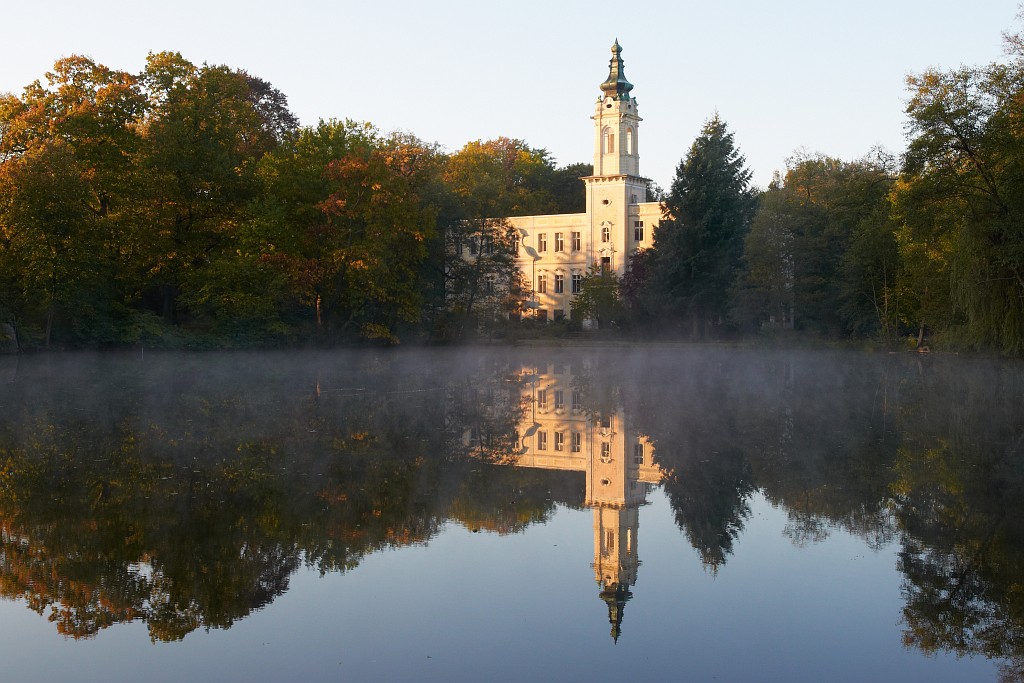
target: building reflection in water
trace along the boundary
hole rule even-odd
[[[586,505],[593,510],[594,554],[593,567],[601,598],[608,606],[612,638],[617,641],[620,633],[624,607],[632,595],[630,588],[637,582],[639,507],[645,504],[648,491],[662,480],[662,470],[653,461],[653,448],[649,439],[633,430],[620,404],[603,405],[597,412],[584,404],[583,387],[567,366],[549,365],[523,369],[520,374],[523,391],[524,414],[518,430],[515,464],[522,467],[584,472],[586,484]]]

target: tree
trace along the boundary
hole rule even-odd
[[[679,165],[668,196],[664,203],[666,216],[655,235],[654,254],[648,295],[654,315],[691,323],[694,337],[703,337],[710,326],[719,326],[724,322],[728,309],[728,293],[739,270],[743,241],[757,205],[757,197],[750,185],[751,172],[745,167],[745,159],[735,147],[733,134],[716,114],[704,127],[685,158]]]
[[[554,205],[549,212],[558,214],[575,213],[584,213],[586,209],[586,193],[581,178],[593,175],[593,164],[580,162],[557,168],[553,171],[550,186]]]
[[[150,228],[144,241],[161,314],[169,323],[178,317],[177,303],[183,287],[193,283],[197,275],[227,244],[243,207],[253,198],[256,189],[255,168],[260,157],[276,148],[278,137],[290,124],[289,114],[282,108],[282,97],[264,82],[224,66],[194,65],[177,53],[150,54],[142,78],[151,111],[145,126],[145,170]]]
[[[744,269],[736,289],[734,315],[746,325],[756,328],[777,325],[815,331],[833,336],[868,336],[880,332],[887,338],[894,336],[899,312],[898,279],[900,261],[894,234],[897,226],[890,216],[889,192],[894,181],[893,163],[887,154],[879,153],[850,162],[819,155],[799,156],[790,161],[785,177],[776,177],[764,194],[744,246]]]
[[[777,172],[768,188],[762,195],[758,210],[752,222],[751,229],[744,239],[743,272],[736,288],[733,316],[742,326],[757,329],[764,326],[792,328],[794,311],[793,290],[793,233],[790,221],[790,206],[782,179]]]
[[[441,333],[445,336],[460,336],[482,325],[518,313],[525,298],[526,287],[515,260],[519,237],[505,217],[533,213],[544,213],[553,207],[551,192],[543,188],[550,183],[553,167],[545,151],[531,149],[522,141],[501,138],[487,142],[471,142],[448,158],[444,172],[445,182],[455,201],[454,211],[449,215],[444,238],[444,267],[446,300],[450,324]]]
[[[259,251],[261,260],[284,275],[290,298],[311,313],[318,328],[346,335],[397,341],[396,326],[419,320],[423,301],[421,265],[427,254],[427,245],[434,236],[437,209],[424,201],[427,185],[433,182],[440,168],[436,150],[411,137],[381,138],[371,126],[348,122],[322,122],[314,129],[301,129],[292,144],[265,158],[259,172],[265,183],[265,195],[254,204],[254,241],[246,248]]]
[[[910,143],[904,158],[904,171],[895,196],[898,207],[926,207],[924,214],[902,210],[904,254],[924,254],[914,261],[919,304],[916,318],[922,327],[933,322],[924,313],[943,306],[933,298],[945,296],[945,289],[926,286],[936,273],[948,272],[950,303],[963,316],[962,339],[973,347],[994,347],[1013,354],[1024,353],[1024,248],[1020,229],[1024,208],[1024,136],[1018,122],[1024,110],[1024,55],[1020,50],[1020,36],[1009,36],[1010,63],[977,68],[965,67],[947,72],[932,70],[907,78],[912,97],[908,105]]]
[[[55,141],[32,146],[21,156],[0,165],[0,261],[7,287],[17,287],[19,303],[12,306],[28,321],[42,321],[44,344],[49,347],[56,315],[67,313],[74,318],[87,315],[80,304],[91,301],[87,294],[96,283],[98,264],[95,257],[103,251],[94,243],[94,217],[87,207],[88,186],[82,169],[67,146]]]
[[[619,295],[620,282],[613,272],[603,269],[598,264],[591,264],[587,274],[582,278],[580,293],[572,300],[572,320],[596,320],[600,329],[606,327],[622,319],[624,311]]]
[[[62,190],[46,201],[51,204],[59,198],[73,201],[66,211],[87,211],[92,217],[83,217],[89,228],[69,232],[63,247],[81,259],[71,270],[83,265],[90,274],[88,288],[81,279],[73,289],[77,301],[67,306],[58,295],[54,312],[71,315],[47,316],[49,331],[65,341],[88,342],[125,341],[124,328],[132,326],[133,315],[128,306],[138,289],[140,268],[132,261],[136,252],[132,235],[139,222],[140,205],[138,164],[142,142],[140,126],[146,112],[146,101],[136,76],[109,69],[85,57],[73,56],[58,60],[43,82],[37,81],[26,87],[21,97],[0,96],[0,166],[25,162],[31,166],[48,157],[55,163],[53,177],[45,181],[65,185],[74,176],[74,198]],[[35,305],[14,293],[15,287],[3,287],[9,305],[25,313]],[[12,168],[8,181],[17,176],[32,182],[43,182],[43,177]],[[26,196],[34,194],[32,189],[9,188]],[[35,325],[32,314],[22,320],[23,324]],[[29,215],[22,209],[22,227]]]

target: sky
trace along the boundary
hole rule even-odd
[[[224,64],[264,78],[284,93],[304,126],[325,119],[368,120],[384,132],[404,130],[453,152],[471,140],[511,137],[548,151],[559,165],[593,160],[592,114],[600,83],[607,77],[611,43],[617,38],[643,121],[638,135],[641,173],[666,188],[702,126],[715,112],[728,124],[758,186],[764,187],[793,155],[821,153],[847,160],[861,158],[877,146],[898,155],[905,147],[906,76],[930,68],[948,69],[1003,60],[1002,32],[1021,30],[1016,0],[826,0],[626,2],[439,0],[369,2],[296,0],[290,2],[194,0],[155,3],[109,0],[33,2],[3,0],[0,48],[0,92],[17,92],[46,73],[59,57],[81,53],[113,69],[141,72],[149,52],[176,51],[195,63]]]

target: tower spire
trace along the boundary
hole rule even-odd
[[[634,87],[626,78],[624,72],[624,63],[621,57],[622,49],[616,38],[611,50],[613,56],[609,63],[609,74],[607,79],[600,85],[600,89],[604,92],[606,97],[611,97],[617,100],[626,100],[630,98],[629,93]]]

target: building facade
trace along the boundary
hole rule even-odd
[[[660,202],[648,202],[646,197],[647,179],[639,175],[640,119],[636,99],[629,94],[634,87],[625,77],[621,49],[616,39],[612,49],[608,78],[600,85],[601,92],[592,117],[594,142],[593,175],[583,178],[586,196],[586,213],[511,217],[507,219],[518,233],[517,263],[532,291],[527,307],[533,316],[545,320],[570,317],[573,297],[580,291],[582,279],[593,265],[621,276],[632,254],[653,244],[653,232],[663,215]]]

